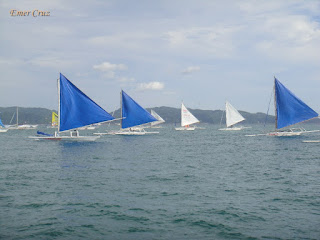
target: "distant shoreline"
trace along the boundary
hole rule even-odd
[[[45,108],[35,107],[18,107],[19,111],[19,124],[50,124],[52,111],[56,111]],[[225,112],[222,110],[207,110],[195,109],[189,108],[190,112],[196,116],[200,121],[201,123],[216,124],[225,124]],[[263,124],[265,123],[270,124],[274,124],[275,118],[272,114],[267,116],[265,113],[257,112],[259,113],[251,113],[244,111],[239,110],[246,120],[241,125],[256,124]],[[180,123],[180,108],[167,107],[164,106],[160,107],[151,108],[155,111],[168,123]],[[0,107],[0,117],[3,123],[6,124],[15,124],[16,122],[16,106],[11,107]],[[120,117],[120,109],[117,109],[113,114],[115,118]],[[320,123],[320,119],[314,119],[306,123]],[[150,111],[151,107],[146,110]]]

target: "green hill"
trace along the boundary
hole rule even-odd
[[[193,109],[189,109],[190,112],[200,120],[200,122],[205,123],[216,124],[220,124],[221,117],[224,124],[225,120],[225,112],[221,110],[207,110]],[[168,123],[179,123],[181,120],[181,110],[176,108],[161,106],[163,107],[158,107],[152,108],[155,111]],[[247,119],[242,124],[263,123],[266,121],[266,114],[262,113],[251,113],[240,111],[240,113]],[[267,123],[274,123],[274,116],[267,116]],[[119,118],[120,116],[120,108],[114,112],[114,117]],[[151,108],[146,108],[150,112]]]
[[[53,110],[51,110],[44,108],[27,108],[19,107],[19,124],[51,124],[51,115]],[[201,123],[220,124],[221,119],[222,117],[222,123],[225,123],[225,112],[221,110],[211,110],[189,109],[191,113],[199,119]],[[168,123],[180,123],[181,119],[180,114],[180,109],[169,107],[163,107],[159,107],[151,108],[155,111]],[[246,119],[242,124],[247,124],[264,123],[267,119],[267,123],[274,123],[276,117],[260,113],[251,113],[243,111],[239,111],[244,117]],[[16,122],[16,107],[0,107],[0,117],[3,123],[6,124],[15,124]],[[115,119],[120,117],[120,109],[115,111],[114,115]],[[311,121],[308,121],[308,123],[318,123],[320,122],[319,118]],[[150,108],[146,108],[150,112]]]
[[[51,123],[51,118],[52,110],[51,110],[44,108],[28,108],[18,107],[19,124],[47,124]],[[3,123],[6,124],[16,124],[17,119],[16,116],[17,107],[8,107],[6,108],[0,107],[0,117]]]

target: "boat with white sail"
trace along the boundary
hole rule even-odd
[[[235,126],[236,124],[241,122],[245,120],[245,119],[227,100],[225,104],[226,128],[222,128],[218,130],[231,131],[238,131],[243,129],[245,127],[239,126]]]
[[[320,130],[316,130],[308,131],[303,128],[290,128],[290,127],[299,123],[307,121],[319,117],[318,113],[316,112],[296,96],[279,81],[278,79],[274,78],[274,91],[275,113],[275,130],[271,132],[266,134],[262,134],[246,135],[247,136],[257,136],[261,135],[274,136],[298,136],[305,133],[319,132]]]
[[[28,137],[37,140],[56,140],[79,141],[93,141],[97,140],[101,136],[81,136],[78,130],[83,127],[98,123],[107,122],[114,120],[114,117],[113,117],[96,103],[87,96],[78,88],[72,83],[62,74],[60,72],[60,77],[58,80],[58,96],[59,100],[58,115],[58,131],[56,131],[54,135],[37,132],[38,136],[34,136]],[[64,132],[69,132],[69,135],[60,135]]]
[[[174,128],[176,129],[174,130],[181,131],[191,131],[195,130],[196,127],[190,125],[201,122],[187,109],[183,103],[181,105],[181,127]]]
[[[12,124],[11,123],[15,116],[16,116],[16,124],[13,125],[7,125],[7,128],[11,130],[29,130],[36,129],[38,125],[25,124],[19,125],[19,109],[20,108],[16,107],[16,111],[13,115],[11,119],[10,124]]]
[[[154,128],[161,128],[163,127],[158,125],[166,122],[165,121],[159,114],[158,114],[153,110],[151,108],[150,114],[151,112],[151,115],[157,119],[157,121],[151,122],[150,124],[151,126],[149,127]]]
[[[107,133],[93,133],[99,135],[106,135],[104,134],[113,135],[137,135],[156,134],[160,132],[153,132],[145,131],[144,128],[149,127],[150,123],[158,120],[151,115],[148,111],[143,108],[126,93],[122,90],[120,94],[121,107],[120,130],[116,131],[111,131]]]

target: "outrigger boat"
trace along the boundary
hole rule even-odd
[[[30,138],[37,140],[52,140],[83,141],[93,141],[97,140],[101,136],[80,136],[78,129],[87,126],[94,124],[104,122],[108,122],[116,119],[112,116],[87,96],[79,89],[67,79],[64,75],[60,73],[60,79],[58,79],[58,94],[59,98],[58,117],[58,131],[56,131],[54,135],[37,132],[38,136],[30,136]],[[62,135],[59,133],[70,131],[69,135]]]
[[[235,124],[239,123],[245,120],[245,119],[231,104],[227,101],[226,101],[225,105],[226,111],[225,109],[226,115],[226,128],[222,128],[218,130],[229,131],[238,131],[243,129],[245,127],[239,126],[235,126]]]
[[[318,113],[312,109],[301,100],[297,97],[278,80],[279,79],[274,78],[274,91],[275,113],[275,131],[269,133],[263,134],[245,135],[248,136],[259,136],[263,135],[270,136],[298,136],[302,134],[315,132],[319,132],[320,130],[316,130],[308,131],[303,128],[294,128],[288,129],[286,128],[294,125],[298,123],[304,122],[318,117]]]
[[[107,133],[93,133],[96,135],[140,135],[153,134],[157,134],[160,132],[147,132],[144,128],[148,127],[149,123],[157,121],[157,119],[153,116],[136,102],[127,94],[122,90],[120,94],[121,106],[121,115],[120,130],[116,131],[111,131]]]
[[[174,130],[181,131],[192,131],[196,129],[196,127],[190,125],[201,122],[187,109],[183,103],[181,105],[181,127],[174,128],[176,129]]]
[[[0,118],[0,132],[6,132],[9,130],[7,129],[6,129],[1,120]]]

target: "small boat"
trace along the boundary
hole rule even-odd
[[[238,131],[243,129],[245,127],[239,126],[235,126],[235,124],[239,123],[245,120],[245,118],[227,101],[226,101],[225,105],[226,111],[225,109],[226,115],[226,128],[222,128],[218,130],[229,131]]]
[[[6,132],[9,130],[7,129],[6,129],[1,120],[0,118],[0,131],[1,133]]]
[[[9,125],[8,124],[8,129],[13,130],[29,130],[36,129],[38,125],[33,125],[27,124],[19,125],[19,111],[17,106],[16,109],[16,124],[14,125]],[[10,122],[10,124],[11,124],[12,121],[15,115],[15,113],[14,113]]]
[[[58,131],[56,131],[54,135],[47,134],[37,131],[38,136],[30,136],[30,138],[37,140],[56,140],[79,141],[93,141],[97,140],[101,136],[80,136],[78,129],[82,127],[87,126],[98,123],[104,122],[108,122],[114,120],[114,117],[113,117],[96,103],[87,96],[79,89],[67,79],[64,75],[60,73],[60,79],[58,79],[58,94],[59,98],[58,117]],[[70,131],[69,135],[61,135],[61,133],[66,131]]]
[[[161,124],[165,122],[165,120],[153,110],[151,110],[150,114],[158,120],[150,123],[151,124],[151,128],[160,128],[162,127],[158,125]]]
[[[157,121],[158,120],[154,117],[147,111],[136,102],[127,94],[122,90],[121,93],[121,120],[120,124],[121,130],[116,132],[115,131],[115,135],[137,135],[156,134],[160,132],[149,132],[145,131],[143,127],[147,125],[146,124]]]
[[[147,127],[147,124],[158,120],[154,117],[147,111],[136,102],[127,94],[122,90],[120,94],[121,108],[121,115],[120,130],[116,131],[112,131],[107,133],[93,133],[96,135],[106,135],[104,134],[113,135],[137,135],[156,134],[160,132],[148,132],[144,130],[144,127]]]
[[[181,127],[174,128],[176,129],[174,130],[181,131],[191,131],[195,130],[195,127],[190,125],[201,122],[187,109],[183,103],[182,102],[181,109]]]
[[[58,126],[58,114],[56,112],[52,112],[52,121],[51,126],[48,126],[48,128],[57,128]]]
[[[298,136],[305,133],[319,132],[320,130],[316,130],[308,131],[303,128],[292,128],[288,129],[287,127],[290,127],[298,123],[304,122],[319,117],[318,113],[316,112],[301,100],[297,97],[278,80],[279,79],[274,78],[274,88],[275,110],[275,131],[266,134],[262,134],[246,135],[247,136],[259,136],[263,135],[270,136],[280,136],[278,137],[287,136]]]

